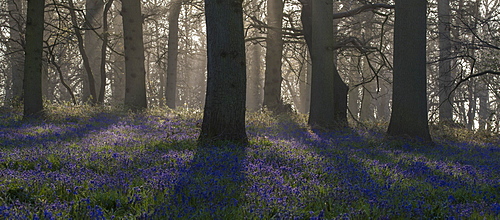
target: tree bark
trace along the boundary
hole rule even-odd
[[[122,13],[124,37],[125,59],[125,106],[134,111],[147,108],[146,89],[145,75],[146,75],[144,62],[145,62],[143,38],[142,22],[143,20],[141,12],[141,0],[122,0]]]
[[[438,15],[439,47],[439,78],[438,82],[439,88],[439,120],[442,122],[449,122],[453,121],[453,95],[451,90],[453,81],[451,70],[451,33],[450,35],[451,28],[450,5],[449,0],[438,0]]]
[[[8,8],[10,17],[9,18],[10,38],[8,42],[8,46],[11,69],[9,80],[7,82],[8,85],[7,90],[7,102],[15,104],[22,99],[23,93],[24,64],[23,41],[22,37],[23,33],[22,28],[22,23],[23,23],[21,14],[23,9],[21,0],[8,0]]]
[[[301,18],[303,24],[304,34],[311,56],[312,62],[311,95],[309,120],[308,122],[313,128],[332,129],[337,129],[347,127],[347,87],[338,74],[334,61],[334,42],[333,38],[334,34],[334,25],[332,17],[333,11],[333,2],[328,0],[301,0],[303,8]]]
[[[107,79],[106,72],[106,53],[108,45],[108,40],[109,32],[108,34],[109,27],[107,19],[108,19],[108,13],[113,3],[113,0],[109,0],[105,5],[102,18],[103,29],[102,34],[102,41],[100,59],[100,74],[99,93],[97,102],[103,105],[106,91],[106,77]]]
[[[75,32],[75,34],[77,38],[77,42],[79,51],[82,57],[84,67],[88,81],[88,89],[90,92],[90,103],[92,104],[96,104],[97,102],[97,96],[93,71],[88,57],[85,49],[84,40],[82,35],[78,26],[78,23],[75,11],[76,9],[74,5],[73,0],[69,0],[68,3],[69,3],[71,20],[73,24],[73,28]],[[88,100],[85,100],[85,95],[83,101],[85,102]],[[84,90],[85,88],[85,82],[84,84]]]
[[[168,50],[167,54],[168,58],[167,63],[167,81],[165,93],[165,97],[167,106],[172,109],[176,109],[177,93],[177,74],[178,52],[178,33],[179,29],[178,25],[179,15],[181,10],[182,4],[182,0],[173,0],[171,6],[168,19],[169,27]]]
[[[363,93],[362,96],[360,114],[360,120],[363,121],[369,121],[374,120],[374,113],[372,105],[373,99],[372,95],[375,93],[375,81],[370,81],[372,82],[365,83],[362,88]],[[367,79],[371,77],[369,73],[373,70],[369,67],[368,61],[365,56],[365,58],[363,64],[363,79]]]
[[[261,75],[261,46],[258,44],[252,44],[249,50],[251,51],[249,59],[252,65],[248,65],[249,69],[247,88],[247,92],[246,105],[248,110],[252,112],[258,111],[262,105],[262,85],[261,80],[262,82]]]
[[[392,113],[387,133],[389,136],[420,139],[424,141],[431,141],[428,125],[427,98],[426,89],[426,19],[427,0],[396,0],[394,36],[394,63],[393,86]]]
[[[124,105],[125,93],[125,58],[120,54],[124,54],[123,44],[124,38],[117,38],[114,46],[116,53],[110,53],[110,61],[112,69],[110,76],[111,81],[112,99],[112,103],[115,105]],[[111,32],[117,35],[123,35],[123,21],[121,17],[117,15],[113,15],[112,24],[114,24],[110,26]],[[121,1],[114,1],[113,3],[115,8],[121,8]]]
[[[351,116],[356,120],[358,120],[360,110],[358,101],[359,97],[359,87],[354,87],[350,89],[348,93],[348,106]],[[352,79],[353,83],[349,82],[350,84],[354,84],[354,80]]]
[[[245,47],[243,25],[242,0],[223,0],[219,1],[205,0],[205,12],[206,20],[208,67],[207,89],[203,120],[201,133],[199,139],[199,144],[208,144],[220,141],[228,141],[243,144],[249,143],[245,130],[246,65],[245,60]]]
[[[303,114],[305,114],[309,113],[310,99],[310,93],[311,89],[310,85],[311,77],[311,71],[310,58],[307,54],[304,60],[301,65],[302,65],[299,80],[300,101],[300,105],[299,112]]]
[[[98,65],[101,61],[100,45],[102,44],[100,36],[99,36],[102,32],[101,26],[102,16],[104,4],[104,0],[86,0],[85,5],[85,18],[83,40],[84,49],[89,63],[94,64],[89,66],[91,70],[94,83],[93,81],[96,96],[92,98],[92,90],[91,92],[92,87],[88,73],[84,78],[83,76],[83,84],[84,86],[82,99],[84,103],[90,101],[96,103],[100,102],[99,98],[101,86],[102,81],[100,73],[100,65]],[[74,24],[75,26],[78,24]]]
[[[282,73],[281,73],[283,45],[282,32],[283,9],[284,5],[283,0],[267,0],[268,24],[266,43],[267,47],[266,54],[266,67],[265,74],[264,97],[264,101],[263,105],[267,107],[270,110],[279,112],[283,105],[281,95]]]
[[[45,1],[41,0],[28,0],[27,12],[26,33],[25,61],[24,66],[24,118],[35,118],[43,116],[42,84],[42,66],[43,44],[44,18],[44,9]]]

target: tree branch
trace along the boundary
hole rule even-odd
[[[393,9],[395,8],[395,5],[392,5],[380,3],[376,3],[374,4],[370,4],[364,5],[355,9],[354,9],[347,11],[333,14],[333,19],[338,19],[346,17],[350,17],[361,13],[367,11],[376,9],[380,8]]]
[[[488,70],[478,73],[474,74],[472,74],[460,80],[452,90],[450,93],[450,94],[454,92],[462,83],[472,78],[477,77],[488,74],[499,75],[500,75],[500,72],[496,71]]]

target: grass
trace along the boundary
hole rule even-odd
[[[202,113],[191,109],[172,110],[152,109],[142,113],[130,113],[119,109],[61,106],[48,106],[48,119],[41,121],[21,121],[21,112],[13,109],[1,109],[0,122],[0,219],[348,219],[500,219],[500,142],[497,135],[481,133],[481,138],[474,138],[477,133],[448,127],[433,129],[436,145],[430,146],[417,142],[406,142],[399,140],[384,140],[381,126],[335,132],[312,132],[305,124],[305,117],[300,115],[288,115],[273,117],[267,112],[247,114],[247,131],[251,144],[245,148],[232,146],[198,148],[196,144]]]

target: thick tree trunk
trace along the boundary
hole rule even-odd
[[[139,110],[147,108],[146,89],[146,85],[145,78],[146,76],[144,60],[145,62],[143,38],[141,6],[141,0],[122,0],[122,13],[124,37],[125,59],[125,106],[133,110]]]
[[[181,10],[182,4],[182,0],[173,0],[171,6],[168,19],[169,25],[168,51],[167,70],[167,77],[166,91],[165,97],[167,106],[172,109],[176,109],[177,93],[177,74],[178,52],[178,33],[179,29],[178,25],[179,15]]]
[[[23,40],[21,36],[23,35],[22,26],[23,22],[21,13],[23,9],[21,0],[8,0],[9,22],[10,38],[8,42],[8,46],[11,69],[11,73],[7,82],[7,102],[10,103],[15,104],[22,99],[23,94],[24,62],[23,44]]]
[[[334,23],[332,18],[333,10],[333,2],[326,0],[300,0],[303,5],[301,19],[303,24],[304,34],[311,55],[312,63],[311,98],[310,106],[309,123],[312,127],[327,129],[338,129],[347,126],[347,87],[338,74],[334,61],[334,43],[333,39],[334,31]]]
[[[438,22],[439,40],[439,52],[440,56],[439,65],[439,77],[438,81],[439,89],[439,120],[442,122],[449,122],[453,121],[453,95],[451,92],[453,81],[451,70],[451,35],[450,33],[451,29],[450,4],[449,0],[438,0],[438,16],[439,24]]]
[[[417,138],[427,141],[431,141],[428,126],[427,97],[426,90],[426,22],[427,0],[396,0],[394,36],[394,63],[393,86],[392,113],[387,133],[390,136],[398,137]]]
[[[199,141],[200,144],[208,144],[219,141],[228,141],[245,144],[248,142],[247,136],[245,130],[246,67],[245,58],[245,47],[243,25],[242,0],[225,0],[219,1],[205,0],[205,8],[207,40],[208,70],[206,102],[205,104],[203,121]]]
[[[267,44],[266,57],[265,83],[264,88],[264,101],[263,105],[267,107],[269,110],[276,111],[280,111],[283,105],[281,95],[282,74],[281,72],[283,43],[282,32],[283,9],[284,5],[283,0],[267,0],[268,24],[266,44]]]
[[[43,117],[42,83],[42,65],[43,43],[44,19],[44,6],[45,2],[41,0],[29,0],[27,8],[26,37],[24,73],[24,118]]]

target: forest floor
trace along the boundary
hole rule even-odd
[[[313,132],[305,124],[304,115],[286,115],[274,117],[267,113],[252,113],[247,115],[247,131],[250,141],[249,147],[231,146],[197,148],[196,142],[202,115],[199,111],[188,109],[177,110],[154,109],[141,113],[130,113],[105,108],[51,106],[47,108],[48,117],[44,120],[22,121],[21,110],[0,109],[0,219],[366,219],[370,218],[379,219],[500,219],[500,141],[497,135],[441,126],[432,126],[435,145],[384,139],[383,126],[377,125],[338,132]]]

